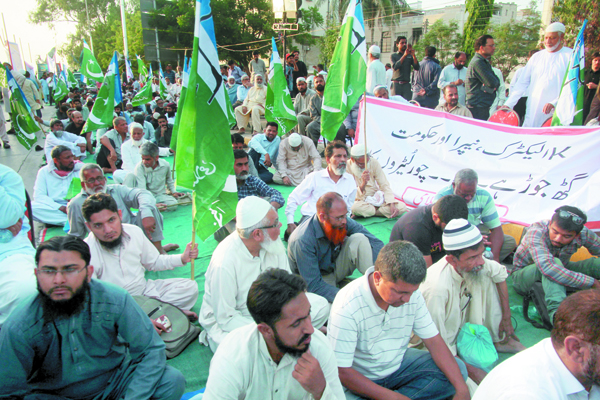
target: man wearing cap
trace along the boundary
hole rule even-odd
[[[464,116],[469,118],[473,118],[471,111],[466,107],[460,104],[459,100],[459,96],[458,87],[453,84],[447,84],[442,90],[444,102],[439,105],[435,108],[436,111],[440,111],[456,115]]]
[[[504,105],[513,108],[522,96],[528,93],[525,118],[522,127],[541,127],[546,120],[551,117],[556,107],[571,54],[573,49],[564,46],[565,26],[559,22],[555,22],[546,27],[544,41],[545,49],[534,54],[527,63],[516,84],[511,87],[510,95]]]
[[[351,210],[353,215],[366,218],[374,216],[383,216],[387,218],[394,218],[399,216],[407,211],[405,205],[396,201],[394,194],[388,181],[378,161],[365,154],[365,148],[364,144],[358,144],[351,148],[351,157],[347,164],[347,170],[354,178],[358,187],[356,198]]]
[[[294,108],[298,121],[298,132],[302,135],[306,135],[306,126],[311,122],[310,109],[310,104],[312,97],[317,93],[313,90],[308,88],[306,80],[304,77],[299,77],[296,81],[298,92],[294,100]]]
[[[548,313],[551,321],[561,302],[566,298],[566,287],[578,289],[600,289],[600,258],[594,257],[582,261],[570,262],[571,257],[579,248],[584,247],[594,256],[600,256],[600,237],[583,225],[587,222],[587,216],[582,210],[571,206],[563,206],[556,209],[551,219],[537,222],[531,225],[523,237],[520,244],[515,253],[514,262],[515,269],[512,273],[513,286],[519,293],[527,293],[534,283],[541,281],[544,291]]]
[[[305,136],[302,136],[297,133],[292,133],[289,137],[280,142],[277,162],[277,171],[273,176],[273,182],[289,186],[298,186],[310,172],[322,170],[321,162],[321,158],[311,139]]]
[[[505,267],[501,264],[483,257],[485,247],[480,231],[466,220],[467,219],[452,219],[443,230],[442,242],[447,255],[429,268],[425,281],[421,284],[420,289],[426,302],[429,312],[443,339],[454,356],[457,357],[457,338],[462,327],[466,322],[485,326],[489,331],[496,350],[500,352],[515,353],[525,349],[516,336],[513,329],[506,280],[508,274]],[[487,373],[482,370],[465,362],[470,378],[478,385]]]
[[[381,52],[379,46],[373,44],[369,49],[368,54],[369,62],[367,70],[366,90],[368,94],[372,95],[375,87],[379,85],[386,85],[386,72],[385,67],[380,60],[380,56]]]
[[[229,98],[232,105],[236,103],[237,101],[237,91],[240,84],[237,84],[236,81],[235,77],[231,76],[228,77],[228,83],[227,81],[226,87]]]
[[[237,98],[236,102],[232,104],[232,105],[234,109],[239,106],[242,105],[243,101],[246,99],[248,92],[252,86],[250,79],[247,75],[243,75],[241,80],[242,84],[237,87],[236,98]]]
[[[263,75],[259,74],[255,74],[254,86],[249,89],[246,97],[241,106],[235,109],[235,115],[238,128],[240,133],[245,132],[245,128],[251,117],[252,119],[252,127],[254,135],[262,131],[261,118],[259,118],[264,114],[266,99],[266,95],[267,91],[266,87],[263,83]]]
[[[246,304],[248,292],[252,283],[264,270],[278,268],[291,272],[283,243],[280,237],[281,224],[276,210],[270,203],[256,196],[249,196],[239,201],[236,210],[236,232],[230,235],[219,244],[213,253],[205,277],[205,291],[199,317],[199,321],[203,329],[199,339],[202,344],[209,346],[213,353],[228,333],[235,329],[252,323],[253,321]],[[321,328],[327,320],[330,306],[323,297],[308,293],[308,298],[311,304],[311,314],[312,323],[315,328]]]

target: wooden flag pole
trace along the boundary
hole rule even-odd
[[[174,157],[173,160],[172,177],[172,179],[175,179],[175,165],[176,157],[176,153],[174,153],[173,156]]]
[[[367,158],[367,153],[368,153],[367,149],[367,145],[366,124],[366,90],[363,96],[363,133],[365,149],[365,155],[364,153],[365,159],[365,168],[368,161]]]
[[[194,224],[194,218],[196,211],[196,207],[195,203],[194,198],[195,191],[192,191],[192,240],[191,245],[192,243],[192,250],[195,246],[196,232],[195,222]],[[191,280],[195,280],[195,258],[191,258]]]

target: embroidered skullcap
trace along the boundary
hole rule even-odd
[[[302,140],[301,136],[297,133],[292,133],[289,138],[289,142],[290,146],[295,147],[296,147],[302,144]]]
[[[548,26],[545,30],[546,33],[558,32],[565,33],[565,25],[559,22],[554,22],[549,25]]]
[[[272,207],[270,203],[260,197],[254,196],[248,196],[238,202],[236,210],[236,228],[245,229],[257,224],[264,218]]]
[[[482,241],[482,236],[479,229],[463,218],[451,220],[446,226],[443,232],[442,242],[445,250],[448,251],[465,249],[474,245]]]

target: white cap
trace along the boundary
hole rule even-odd
[[[565,32],[565,25],[559,22],[553,22],[545,29],[545,33],[548,33],[559,32],[564,34]]]
[[[375,56],[378,55],[382,54],[381,53],[380,47],[376,45],[372,45],[369,49],[369,54],[371,54]]]
[[[365,145],[363,144],[357,144],[353,146],[352,146],[350,151],[351,157],[359,158],[365,155]]]
[[[296,79],[296,83],[301,82],[306,82],[306,79],[303,77],[299,77]]]
[[[482,241],[482,236],[478,228],[477,228],[464,219],[460,218],[451,220],[446,226],[443,232],[442,240],[445,251],[460,250],[476,245]]]
[[[154,120],[155,119],[158,119],[159,118],[161,114],[157,112],[156,111],[153,115]]]
[[[262,198],[255,196],[248,196],[238,202],[236,210],[236,228],[242,229],[246,229],[260,222],[272,208],[271,204]]]
[[[302,144],[302,140],[301,136],[297,133],[292,133],[289,137],[289,142],[290,146],[295,147],[296,147]]]

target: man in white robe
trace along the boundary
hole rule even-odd
[[[511,94],[504,105],[513,108],[521,97],[529,93],[526,106],[526,113],[522,127],[541,127],[546,120],[551,117],[559,97],[563,81],[568,65],[572,49],[564,46],[564,36],[565,28],[563,24],[556,22],[547,26],[544,39],[545,49],[534,54],[523,69],[518,81],[511,88]]]
[[[50,127],[51,131],[46,136],[45,141],[44,150],[48,164],[52,162],[51,152],[54,147],[61,145],[68,147],[77,159],[82,159],[86,157],[86,138],[69,132],[64,131],[64,126],[61,120],[54,119],[50,123]]]

